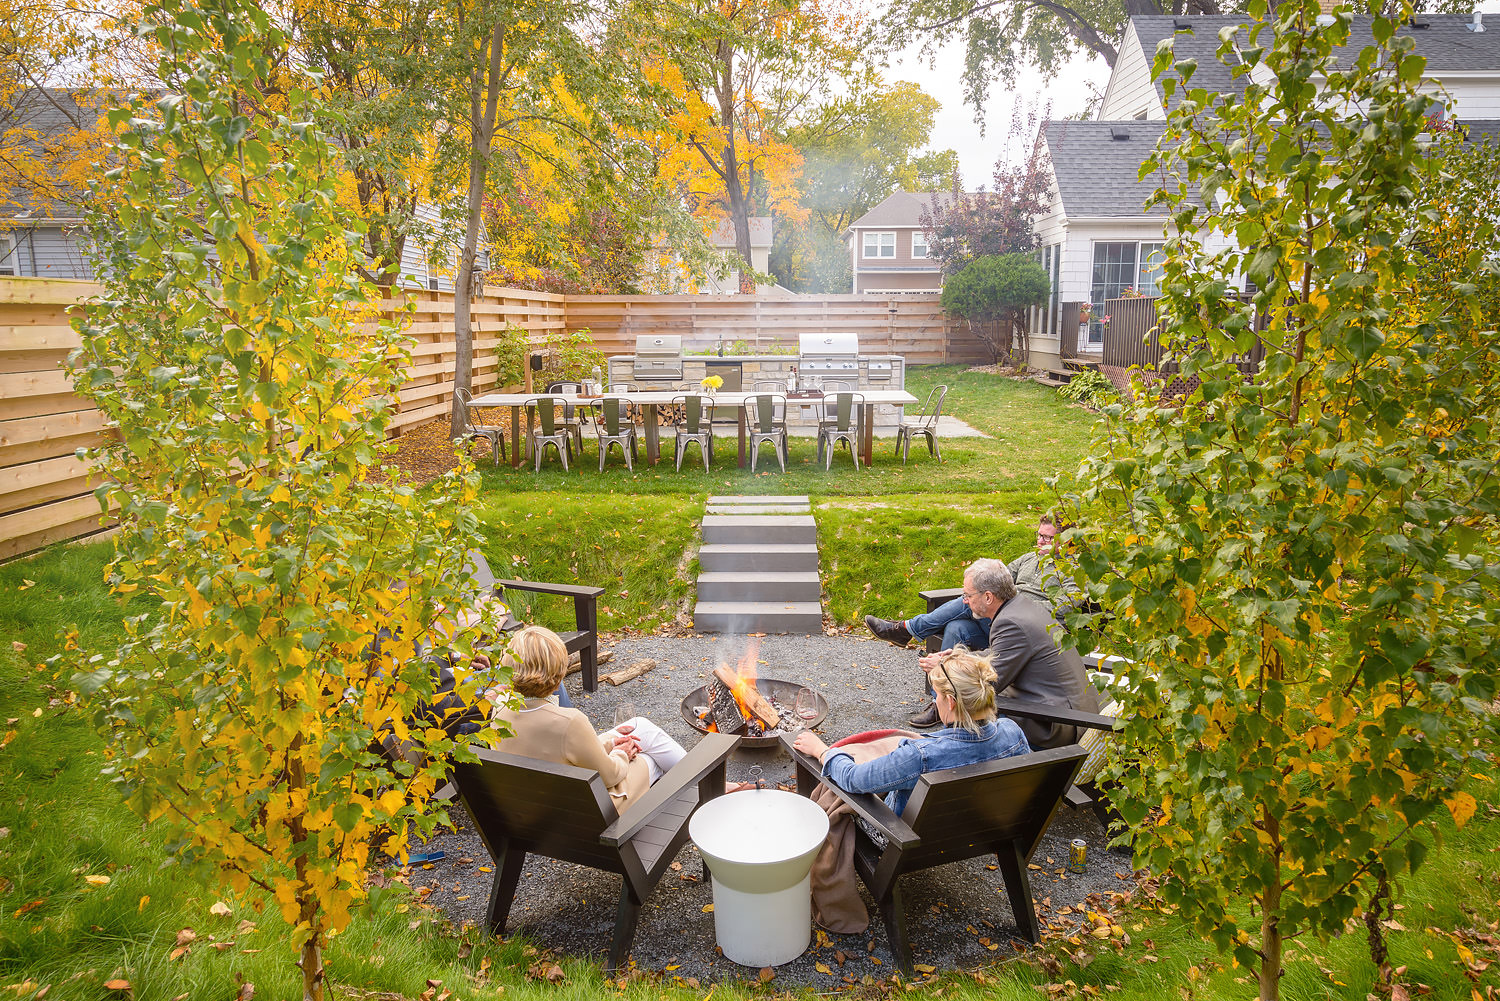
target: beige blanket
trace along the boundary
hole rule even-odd
[[[810,798],[828,814],[830,825],[829,833],[812,867],[811,882],[813,917],[817,924],[831,932],[846,934],[864,932],[869,924],[869,916],[858,889],[858,880],[853,860],[857,833],[854,812],[824,782]],[[888,754],[905,738],[919,736],[912,733],[900,733],[868,742],[849,744],[837,749],[850,754],[856,764]]]

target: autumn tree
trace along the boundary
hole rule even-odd
[[[1019,104],[1013,110],[1007,138],[1001,148],[1017,147],[1025,151],[1019,162],[1009,162],[1004,154],[997,160],[992,178],[993,188],[970,192],[961,191],[956,174],[948,198],[934,200],[930,208],[922,212],[921,223],[927,235],[929,255],[949,277],[960,272],[972,261],[985,257],[1028,252],[1040,245],[1032,222],[1050,206],[1051,165],[1040,127],[1046,113],[1035,108],[1024,114]]]
[[[218,0],[189,6],[166,0],[146,7],[143,23],[160,45],[159,91],[108,114],[119,136],[93,221],[103,295],[74,322],[83,343],[72,359],[76,389],[104,412],[119,434],[97,452],[102,507],[118,506],[120,527],[107,577],[114,595],[153,595],[153,611],[124,620],[125,638],[112,653],[72,649],[79,688],[90,693],[108,743],[106,773],[181,863],[211,867],[237,893],[258,886],[286,919],[308,1001],[326,996],[322,951],[364,894],[372,836],[385,833],[387,850],[402,854],[409,835],[430,832],[444,811],[428,801],[451,756],[466,756],[466,744],[425,713],[437,683],[424,651],[448,648],[465,664],[472,637],[445,620],[463,599],[465,555],[478,527],[467,507],[477,482],[471,466],[442,477],[421,494],[375,475],[411,344],[379,310],[380,290],[361,276],[361,221],[336,198],[342,158],[323,126],[316,81],[298,76],[281,26],[250,0]],[[475,680],[459,669],[456,696],[472,701]],[[412,752],[388,761],[379,748],[386,737]]]
[[[854,79],[851,93],[826,104],[814,117],[789,129],[786,139],[804,158],[799,198],[807,216],[801,221],[777,226],[770,267],[780,283],[796,291],[847,291],[851,286],[851,260],[844,234],[849,225],[896,190],[928,191],[946,188],[957,171],[957,155],[951,150],[921,152],[929,142],[939,102],[912,82],[888,84],[872,71]]]
[[[1432,145],[1422,62],[1396,18],[1375,18],[1372,45],[1349,53],[1350,14],[1316,27],[1317,4],[1285,2],[1274,15],[1256,4],[1249,27],[1224,34],[1217,56],[1247,81],[1243,99],[1226,101],[1192,84],[1193,68],[1158,55],[1155,72],[1177,99],[1161,143],[1142,171],[1159,175],[1172,218],[1159,306],[1163,355],[1196,390],[1166,406],[1144,379],[1101,430],[1080,472],[1075,537],[1083,579],[1109,612],[1108,641],[1129,663],[1128,721],[1118,739],[1144,766],[1120,770],[1117,802],[1139,862],[1159,877],[1161,899],[1258,977],[1260,998],[1279,998],[1288,941],[1337,935],[1361,912],[1374,929],[1404,880],[1422,864],[1441,812],[1464,826],[1477,803],[1466,787],[1493,774],[1481,748],[1494,739],[1500,569],[1500,466],[1494,443],[1500,408],[1500,346],[1483,303],[1496,287],[1495,176],[1460,185]],[[1252,303],[1231,294],[1241,274],[1256,286]],[[1266,358],[1253,372],[1243,366],[1258,336]]]
[[[645,80],[636,54],[613,43],[611,27],[620,14],[619,5],[562,0],[449,0],[440,4],[427,25],[429,44],[428,93],[439,109],[440,134],[433,185],[451,184],[462,191],[455,301],[455,387],[467,390],[472,380],[471,302],[476,282],[480,232],[488,200],[493,197],[513,211],[551,212],[548,198],[532,199],[529,204],[510,196],[539,180],[589,179],[571,189],[594,200],[639,196],[639,179],[651,177],[648,148],[632,138],[662,128],[661,102]],[[451,419],[455,437],[463,423],[457,395]],[[496,243],[505,243],[505,234],[490,235]],[[556,192],[544,183],[539,190]]]
[[[746,266],[741,271],[741,290],[752,291],[750,217],[772,213],[796,221],[804,215],[798,200],[803,157],[787,136],[794,126],[817,117],[833,82],[851,73],[859,55],[852,38],[855,23],[826,4],[799,0],[691,0],[677,9],[691,11],[691,20],[674,26],[646,13],[647,4],[633,8],[660,39],[651,71],[679,102],[672,120],[678,135],[668,136],[660,151],[662,176],[674,183],[695,214],[710,223],[728,219],[735,233],[736,253]]]

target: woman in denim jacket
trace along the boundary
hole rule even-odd
[[[944,728],[927,735],[903,739],[890,753],[859,763],[844,748],[830,748],[810,730],[798,734],[794,747],[821,760],[823,778],[852,793],[886,793],[885,802],[899,816],[922,773],[1028,753],[1030,748],[1020,728],[1009,718],[997,718],[993,682],[997,678],[988,661],[958,646],[928,676],[935,690],[937,707]]]

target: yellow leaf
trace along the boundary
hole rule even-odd
[[[928,974],[935,972],[935,967],[927,964],[914,964],[913,969],[918,972]]]
[[[1446,799],[1445,802],[1453,816],[1456,826],[1462,828],[1475,813],[1477,806],[1477,800],[1467,792],[1456,792],[1453,797]]]
[[[149,895],[143,895],[140,899],[138,905],[138,912],[143,912],[145,908],[151,899]]]
[[[832,975],[832,970],[825,964],[821,962],[817,962],[815,965],[815,970],[820,973],[827,975]]]
[[[108,884],[112,881],[109,876],[100,874],[92,874],[85,877],[85,881],[96,886],[103,886]]]
[[[714,910],[714,905],[711,903],[702,907],[702,913],[712,913]]]

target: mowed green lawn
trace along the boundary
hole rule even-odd
[[[103,999],[232,999],[250,982],[257,999],[296,997],[300,986],[276,911],[259,896],[232,902],[204,874],[166,865],[160,841],[127,810],[99,773],[104,746],[63,679],[43,667],[64,625],[77,624],[84,647],[107,653],[121,636],[120,617],[150,609],[139,600],[122,607],[104,592],[108,543],[59,547],[0,568],[0,626],[11,639],[0,654],[0,998]],[[539,579],[589,581],[607,587],[605,626],[649,628],[690,607],[698,520],[709,492],[809,493],[816,504],[828,608],[845,625],[867,610],[887,615],[912,607],[917,588],[957,583],[957,567],[979,553],[1015,554],[1030,545],[1035,514],[1048,506],[1047,476],[1071,474],[1087,445],[1092,416],[1039,387],[946,368],[912,372],[914,392],[941,379],[951,385],[950,410],[997,438],[945,443],[943,465],[915,457],[905,470],[884,453],[873,470],[855,474],[845,458],[832,476],[801,463],[787,474],[748,475],[722,459],[712,474],[585,469],[575,474],[485,471],[482,509],[488,536],[485,548],[497,571]],[[670,971],[649,971],[617,989],[593,964],[557,957],[567,977],[558,985],[526,976],[541,957],[523,939],[499,943],[473,929],[454,929],[397,886],[375,890],[353,926],[335,940],[327,960],[335,998],[418,999],[435,980],[455,998],[689,998],[703,994],[673,981]],[[1028,959],[977,971],[940,971],[912,991],[918,997],[1020,999],[1106,997],[1143,1001],[1252,997],[1256,991],[1243,970],[1232,969],[1177,918],[1130,904],[1114,915],[1131,940],[1054,941]],[[1470,999],[1471,985],[1457,959],[1460,943],[1480,963],[1498,960],[1491,924],[1500,918],[1497,809],[1492,795],[1462,832],[1449,826],[1418,880],[1409,887],[1390,933],[1392,961],[1442,1001]],[[1283,997],[1361,1000],[1371,991],[1373,972],[1362,927],[1328,945],[1296,943]],[[775,982],[719,986],[713,996],[734,999],[779,993]],[[906,995],[908,984],[857,987],[849,996]],[[197,935],[184,954],[171,958],[184,928]],[[1500,979],[1475,972],[1480,997]],[[234,904],[229,916],[210,912],[220,899]],[[128,981],[130,992],[105,988],[110,980]]]

